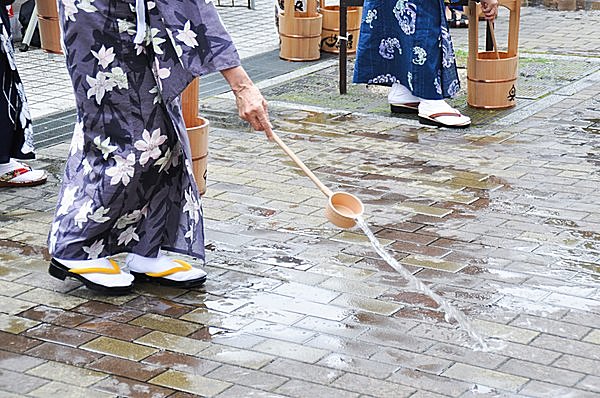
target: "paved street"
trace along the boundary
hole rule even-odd
[[[0,189],[0,397],[216,397],[220,398],[407,397],[596,397],[600,396],[600,67],[600,11],[557,12],[527,6],[522,13],[520,72],[516,108],[502,111],[482,111],[466,107],[464,89],[452,103],[475,120],[465,131],[423,127],[415,117],[390,117],[384,87],[349,86],[348,96],[337,95],[337,65],[332,59],[260,81],[279,135],[331,189],[349,192],[363,199],[367,224],[394,258],[445,300],[464,313],[477,334],[483,336],[488,347],[484,349],[440,309],[438,303],[418,291],[376,254],[361,229],[341,230],[325,220],[325,197],[279,148],[239,120],[231,94],[221,94],[202,100],[201,114],[211,120],[208,189],[202,203],[206,220],[208,282],[203,288],[190,290],[138,285],[133,294],[117,298],[94,295],[74,281],[61,282],[48,276],[46,241],[69,141],[40,148],[34,165],[49,170],[49,183],[35,188]],[[36,120],[74,108],[62,59],[34,51],[18,54]],[[222,7],[222,16],[245,58],[277,48],[271,1],[257,1],[257,10]],[[466,30],[454,29],[461,79],[466,88]],[[502,47],[506,27],[500,17],[496,31]],[[34,64],[47,69],[41,79]]]

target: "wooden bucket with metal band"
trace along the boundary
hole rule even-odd
[[[182,110],[191,150],[193,174],[197,184],[200,194],[206,193],[207,179],[208,143],[209,121],[199,116],[198,115],[199,78],[195,78],[182,93]]]
[[[280,58],[291,61],[307,61],[318,60],[320,57],[320,46],[322,26],[322,15],[317,12],[316,7],[316,0],[307,0],[307,12],[294,12],[294,0],[285,0],[283,13],[278,15],[279,20],[280,52]]]
[[[55,54],[62,54],[60,27],[59,24],[57,4],[57,0],[36,0],[38,19],[41,47],[45,52]]]
[[[499,0],[499,5],[505,7],[510,11],[508,41],[507,51],[498,51],[497,46],[493,51],[479,51],[478,15],[475,1],[469,1],[469,50],[467,68],[467,102],[471,107],[487,109],[503,109],[512,107],[516,105],[516,95],[518,71],[518,36],[520,12],[520,0]]]
[[[339,53],[340,44],[339,35],[340,28],[339,23],[339,7],[335,6],[327,6],[321,8],[319,12],[323,15],[322,31],[321,36],[321,50],[330,53]],[[362,14],[362,7],[347,7],[347,40],[341,40],[346,42],[347,48],[347,53],[355,53],[357,48]]]

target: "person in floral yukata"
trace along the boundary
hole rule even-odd
[[[200,196],[192,173],[190,148],[181,111],[179,95],[194,77],[219,70],[235,92],[239,116],[270,138],[272,133],[265,101],[240,64],[240,58],[212,3],[200,0],[59,0],[59,11],[67,65],[76,95],[78,117],[48,243],[52,259],[49,269],[51,275],[60,279],[71,277],[82,281],[88,288],[107,294],[127,294],[131,289],[134,279],[187,288],[201,285],[206,280],[206,273],[184,261],[166,256],[163,251],[185,254],[204,260],[203,216]],[[110,256],[127,251],[126,268],[122,269]]]
[[[12,4],[14,0],[0,0],[0,187],[22,187],[43,184],[47,178],[46,172],[42,170],[33,170],[30,166],[18,160],[31,159],[35,158],[33,143],[33,129],[28,104],[20,77],[16,66],[9,17],[6,6]]]
[[[418,113],[420,119],[423,123],[449,127],[468,127],[471,122],[469,118],[450,106],[444,99],[454,97],[460,88],[452,43],[446,20],[444,0],[365,0],[353,79],[354,83],[361,83],[391,86],[388,98],[393,113]],[[494,19],[497,14],[498,0],[481,0],[482,10],[487,19]]]

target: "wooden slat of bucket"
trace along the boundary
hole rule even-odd
[[[320,45],[322,25],[322,16],[316,10],[316,0],[309,0],[307,4],[307,13],[301,13],[295,12],[293,0],[285,0],[283,14],[279,15],[279,32],[281,44],[279,57],[283,59],[293,61],[308,61],[320,59]]]
[[[330,53],[339,53],[339,48],[340,42],[338,38],[340,29],[339,24],[339,6],[328,6],[321,8],[320,12],[323,16],[321,39],[321,50]],[[347,53],[356,53],[360,30],[360,26],[362,14],[362,7],[347,7],[347,34],[348,38],[347,47]]]
[[[182,111],[186,127],[193,127],[197,126],[198,120],[198,107],[199,85],[199,78],[195,78],[185,89],[182,94]]]

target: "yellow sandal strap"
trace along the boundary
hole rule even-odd
[[[117,263],[112,259],[108,259],[113,268],[94,267],[86,268],[69,268],[69,272],[77,274],[95,273],[110,274],[119,274],[121,271]]]
[[[146,275],[153,277],[162,277],[174,274],[175,273],[182,271],[188,271],[192,269],[192,266],[188,263],[182,260],[176,259],[172,259],[172,261],[178,264],[179,264],[179,266],[171,268],[161,272],[151,273],[146,273]]]

